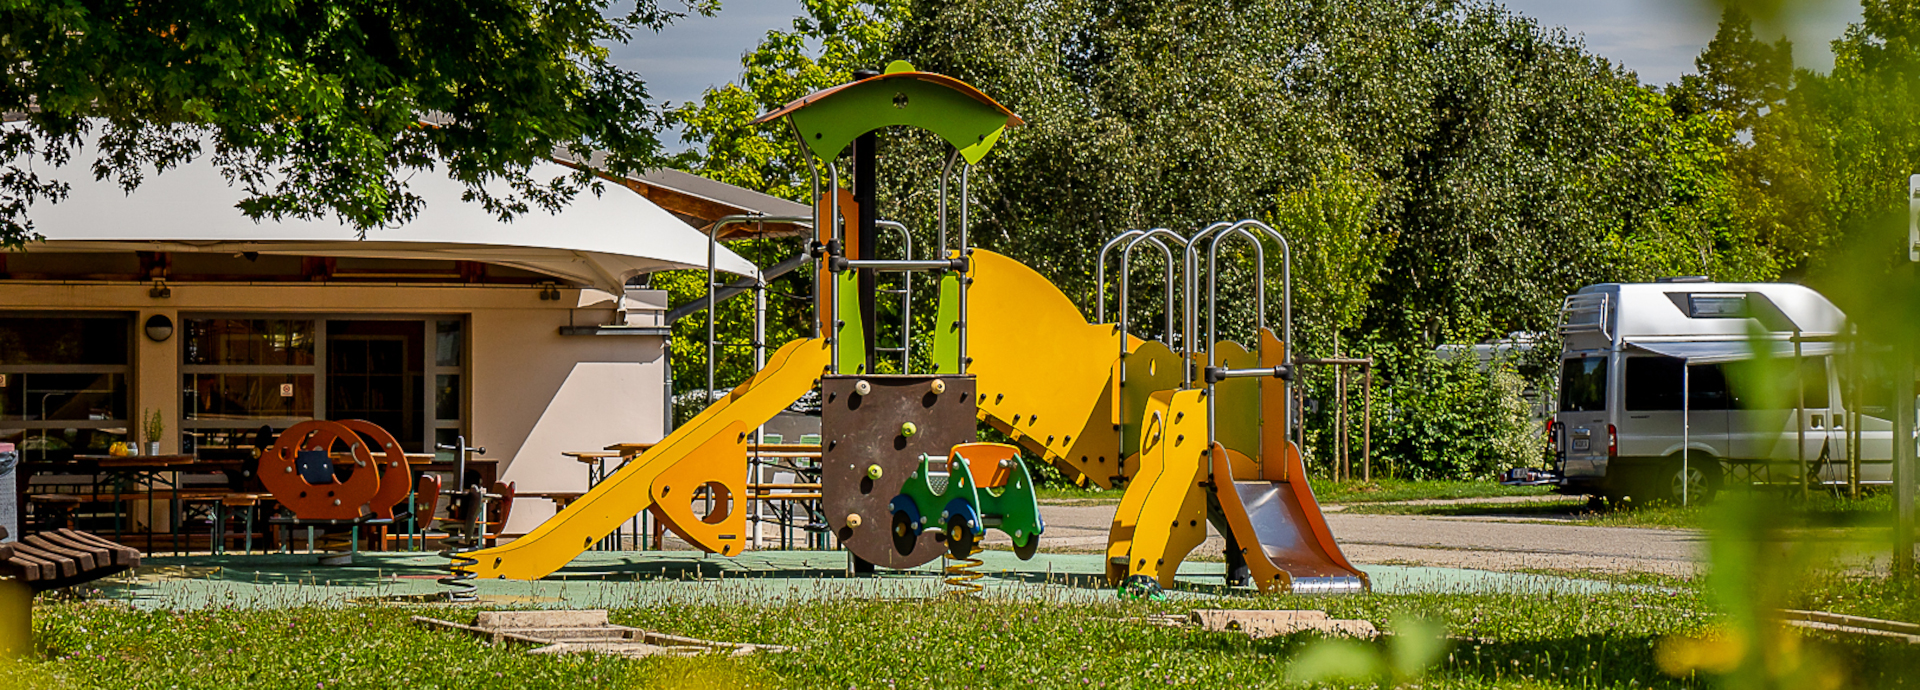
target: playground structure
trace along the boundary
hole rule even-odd
[[[1107,323],[1103,298],[1092,322],[1046,278],[1015,260],[969,245],[969,171],[1020,118],[966,83],[896,62],[885,71],[801,98],[755,121],[786,122],[814,164],[815,336],[779,347],[756,373],[554,517],[512,543],[469,554],[474,578],[538,579],[550,575],[643,509],[690,545],[733,557],[745,548],[749,447],[760,424],[815,388],[821,401],[820,527],[851,554],[854,571],[913,568],[945,556],[966,559],[987,527],[1005,530],[1023,558],[1036,551],[1044,532],[1023,452],[1125,493],[1110,531],[1108,581],[1140,595],[1171,586],[1181,561],[1205,539],[1209,522],[1227,539],[1227,581],[1268,591],[1353,592],[1368,588],[1366,576],[1343,558],[1308,487],[1300,452],[1289,438],[1296,421],[1289,393],[1291,284],[1285,269],[1279,334],[1267,324],[1265,242],[1271,240],[1290,258],[1284,236],[1256,220],[1214,224],[1188,237],[1166,229],[1124,232],[1101,249],[1099,285],[1104,296],[1110,251],[1119,247],[1116,322]],[[874,131],[903,124],[931,131],[952,147],[939,176],[938,259],[881,260],[875,255]],[[903,356],[898,374],[876,372],[875,271],[933,273],[939,285],[929,371],[911,371],[912,358]],[[1237,238],[1251,248],[1255,307],[1253,348],[1219,339],[1218,290],[1221,246]],[[1165,255],[1167,312],[1161,341],[1138,338],[1129,331],[1127,297],[1130,256],[1143,243]],[[839,158],[854,147],[855,190],[841,190]],[[1005,433],[1017,446],[977,443],[981,421]],[[957,174],[957,233],[948,233],[948,185]],[[1204,281],[1207,334],[1198,336]]]

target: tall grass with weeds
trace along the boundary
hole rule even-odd
[[[489,646],[468,635],[418,628],[407,621],[417,613],[470,623],[471,608],[362,606],[277,609],[136,610],[113,602],[67,601],[42,605],[37,622],[39,649],[32,661],[0,670],[6,687],[201,688],[642,688],[948,688],[1369,687],[1406,683],[1425,688],[1691,688],[1712,686],[1705,674],[1669,675],[1660,666],[1662,640],[1707,638],[1725,624],[1706,599],[1692,589],[1575,594],[1532,591],[1319,597],[1270,596],[1142,602],[1023,592],[977,600],[750,596],[728,582],[724,598],[687,592],[614,611],[617,623],[717,640],[784,644],[795,650],[740,658],[630,659],[593,655],[530,655],[520,648]],[[1240,633],[1212,633],[1148,624],[1148,614],[1179,614],[1202,607],[1319,609],[1337,618],[1369,619],[1390,633],[1381,640],[1340,642],[1381,665],[1321,677],[1294,671],[1295,664],[1327,659],[1325,651],[1301,656],[1324,639],[1310,632],[1256,641]],[[1860,688],[1897,686],[1898,650],[1841,640],[1818,643]]]

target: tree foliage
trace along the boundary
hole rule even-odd
[[[603,42],[628,40],[636,30],[657,30],[680,14],[643,0],[625,14],[612,14],[612,0],[481,0],[451,4],[354,0],[295,3],[266,0],[15,0],[0,7],[0,59],[8,68],[0,83],[0,110],[25,115],[0,135],[0,153],[9,163],[0,177],[0,246],[17,244],[32,235],[27,208],[38,199],[63,199],[66,188],[35,173],[34,162],[65,164],[89,140],[96,142],[95,176],[132,190],[145,176],[209,154],[227,177],[248,191],[240,209],[253,218],[334,216],[363,230],[412,217],[422,204],[404,182],[411,171],[440,169],[468,186],[468,195],[502,217],[565,204],[588,178],[534,179],[526,169],[559,147],[606,150],[612,172],[658,163],[657,120],[639,76],[611,65]],[[697,0],[690,10],[708,12],[713,6]]]
[[[1801,223],[1809,208],[1833,215],[1835,199],[1890,194],[1895,178],[1863,188],[1829,176],[1834,170],[1885,167],[1843,152],[1887,150],[1883,140],[1900,136],[1893,106],[1834,112],[1832,92],[1908,88],[1871,77],[1875,66],[1906,61],[1903,10],[1872,10],[1831,79],[1791,73],[1791,44],[1760,39],[1745,15],[1733,10],[1687,80],[1655,89],[1565,34],[1486,2],[1257,0],[1219,5],[1102,0],[914,0],[906,6],[869,9],[836,40],[823,22],[802,25],[843,71],[900,58],[976,85],[1026,118],[972,174],[974,242],[1031,264],[1092,312],[1097,248],[1126,229],[1164,227],[1186,232],[1217,220],[1256,218],[1274,224],[1292,240],[1297,353],[1370,353],[1380,358],[1384,450],[1417,474],[1448,476],[1536,460],[1534,444],[1515,441],[1516,383],[1540,371],[1465,373],[1432,358],[1436,345],[1546,331],[1546,351],[1562,297],[1590,283],[1693,273],[1729,280],[1766,280],[1804,269],[1835,243],[1851,216]],[[702,147],[686,163],[695,169],[792,196],[803,172],[783,133],[755,133],[743,126],[752,113],[845,77],[810,79],[818,65],[793,58],[807,41],[769,37],[738,90],[719,90],[688,123]],[[885,140],[881,216],[907,221],[928,243],[940,143],[911,135]],[[1252,321],[1248,254],[1234,250],[1221,280],[1226,334],[1244,340]],[[1132,323],[1159,324],[1158,259],[1144,258],[1134,283]],[[1485,410],[1503,410],[1495,426],[1460,426]],[[1269,276],[1277,275],[1280,253],[1268,247]]]

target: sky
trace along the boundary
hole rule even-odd
[[[1502,4],[1545,25],[1561,27],[1583,39],[1589,50],[1634,70],[1645,84],[1667,84],[1694,70],[1693,59],[1713,36],[1718,15],[1701,9],[1705,3],[1680,0],[1505,0]],[[802,10],[798,0],[723,0],[722,10],[713,17],[688,17],[657,34],[639,33],[627,44],[612,47],[615,63],[641,74],[654,98],[681,104],[698,98],[705,89],[732,81],[740,74],[740,57],[752,49],[769,29],[789,29],[792,17]],[[1819,10],[1807,11],[1788,22],[1798,65],[1824,71],[1832,66],[1827,44],[1860,16],[1858,4],[1849,0],[1828,0]]]

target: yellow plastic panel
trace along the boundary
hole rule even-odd
[[[1112,488],[1120,460],[1119,434],[1112,422],[1112,381],[1121,341],[1116,325],[1089,325],[1079,309],[1040,274],[1008,257],[977,249],[971,254],[967,348],[972,360],[967,371],[977,377],[978,415],[1030,452],[1049,461],[1078,470],[1099,486]]]
[[[547,576],[652,503],[650,487],[665,470],[691,458],[697,461],[707,441],[740,425],[751,428],[760,425],[814,387],[828,363],[829,353],[824,339],[793,340],[770,356],[767,366],[642,455],[636,457],[564,511],[526,535],[507,544],[473,553],[480,563],[472,568],[480,577],[532,580]],[[716,479],[726,474],[744,474],[743,467],[717,466],[711,468]]]
[[[1260,391],[1264,378],[1235,378],[1222,381],[1213,386],[1218,397],[1213,408],[1215,416],[1215,435],[1213,440],[1240,454],[1246,461],[1234,466],[1245,475],[1257,475],[1259,470],[1251,459],[1260,455],[1262,409]],[[1214,365],[1238,369],[1254,368],[1258,362],[1256,356],[1237,343],[1230,341],[1222,341],[1214,345]]]
[[[1140,523],[1141,514],[1163,467],[1156,452],[1150,470],[1136,473],[1133,481],[1127,485],[1110,527],[1106,561],[1109,584],[1118,585],[1129,571],[1131,547]],[[1142,443],[1148,448],[1157,449],[1161,438],[1167,430],[1168,411],[1173,391],[1162,391],[1155,395],[1149,395],[1143,404]],[[1146,453],[1140,453],[1127,458],[1129,466],[1140,467],[1146,465]]]
[[[1155,393],[1150,404],[1146,450],[1141,453],[1140,470],[1123,498],[1122,510],[1129,508],[1129,500],[1139,491],[1141,496],[1131,502],[1136,510],[1125,520],[1131,523],[1130,536],[1123,550],[1118,537],[1123,520],[1117,515],[1109,546],[1109,575],[1143,575],[1155,578],[1163,587],[1171,588],[1183,558],[1207,538],[1207,489],[1202,485],[1208,477],[1205,397],[1201,389]],[[1114,566],[1124,549],[1124,569]]]
[[[1142,427],[1149,397],[1156,392],[1177,389],[1182,385],[1181,359],[1164,344],[1157,341],[1143,341],[1122,361],[1126,376],[1117,390],[1114,418],[1123,430],[1121,450],[1123,456],[1131,456],[1140,452]]]
[[[664,525],[690,544],[709,552],[732,556],[741,553],[749,504],[746,491],[747,445],[750,431],[754,428],[737,420],[730,423],[680,461],[662,471],[651,487],[652,513]],[[704,487],[705,498],[698,497]]]
[[[1284,380],[1273,378],[1259,379],[1261,405],[1264,417],[1261,429],[1261,474],[1258,478],[1275,481],[1289,481],[1293,476],[1290,468],[1301,465],[1298,448],[1292,443],[1286,424],[1286,412],[1290,403],[1290,384]],[[1279,366],[1288,362],[1288,347],[1278,339],[1270,329],[1262,328],[1259,335],[1259,367],[1266,368]],[[1285,453],[1291,453],[1296,457],[1289,462]],[[1281,449],[1269,454],[1265,449]]]

